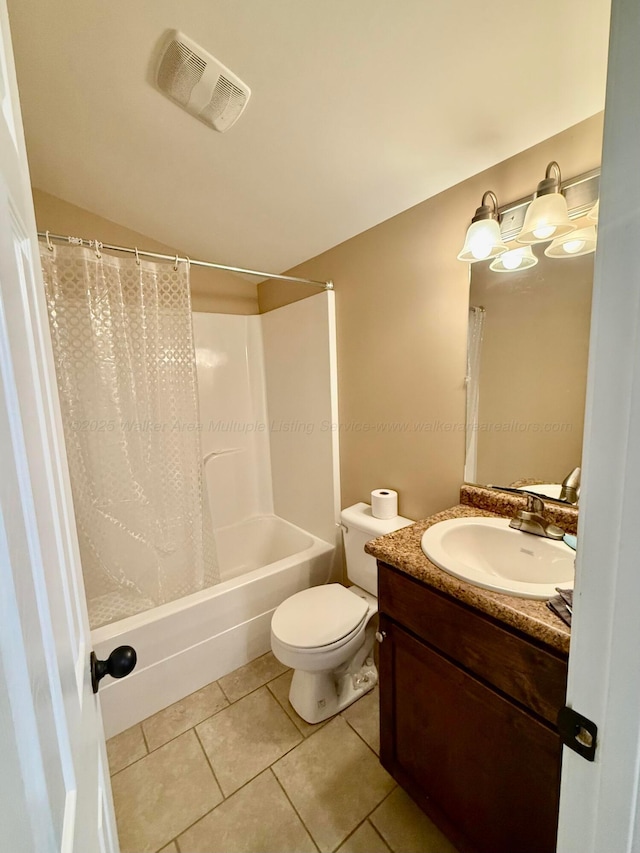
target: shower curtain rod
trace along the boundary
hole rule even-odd
[[[54,240],[78,246],[86,246],[92,249],[123,252],[136,255],[136,258],[145,257],[160,260],[172,261],[176,265],[181,262],[196,266],[223,270],[235,273],[253,275],[271,279],[302,283],[320,287],[326,290],[334,290],[333,281],[317,281],[304,278],[271,273],[237,267],[199,260],[193,260],[187,257],[174,256],[146,251],[128,247],[117,246],[77,237],[52,234],[48,232],[37,232],[38,238],[45,240],[51,249],[50,241]]]

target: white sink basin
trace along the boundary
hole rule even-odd
[[[447,520],[436,524],[426,530],[421,541],[422,550],[431,562],[450,574],[477,586],[519,597],[535,599],[547,599],[557,594],[555,587],[569,588],[573,586],[575,552],[561,541],[555,541],[509,528],[509,520],[477,517]]]

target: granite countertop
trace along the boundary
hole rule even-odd
[[[481,494],[489,491],[473,486],[462,486],[460,504],[409,526],[366,543],[365,551],[377,559],[497,620],[518,630],[561,653],[569,653],[570,628],[549,610],[544,601],[516,597],[481,588],[454,577],[431,563],[420,549],[421,536],[427,528],[444,520],[466,517],[511,517],[517,507],[524,504],[524,498],[498,493]],[[568,532],[575,532],[578,511],[557,507],[549,516],[559,517],[557,522]]]

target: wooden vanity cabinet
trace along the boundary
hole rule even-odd
[[[559,795],[561,744],[554,724],[558,710],[565,704],[567,657],[552,652],[519,633],[379,561],[380,630],[385,635],[380,650],[381,763],[445,832],[462,853],[552,853],[555,849]]]

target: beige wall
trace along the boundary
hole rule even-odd
[[[485,307],[485,321],[480,367],[480,383],[477,482],[505,485],[521,479],[560,483],[573,468],[581,464],[594,254],[564,259],[545,258],[543,245],[533,249],[540,262],[530,269],[501,274],[490,272],[488,264],[473,264],[471,279],[471,304]]]
[[[138,248],[161,253],[186,255],[178,247],[168,246],[35,188],[33,194],[36,219],[38,230],[99,240],[105,243]],[[256,285],[226,272],[192,266],[190,278],[193,311],[239,314],[255,314],[259,312]]]
[[[341,447],[342,506],[368,499],[371,490],[382,485],[397,489],[401,494],[400,512],[416,520],[456,503],[463,472],[465,391],[464,385],[469,277],[468,266],[456,260],[466,229],[485,189],[493,189],[502,205],[532,193],[551,159],[558,160],[566,178],[596,167],[600,162],[603,118],[600,114],[442,193],[296,267],[291,272],[316,279],[334,279],[336,289]],[[258,286],[260,307],[264,311],[308,295],[312,288],[266,281]]]

